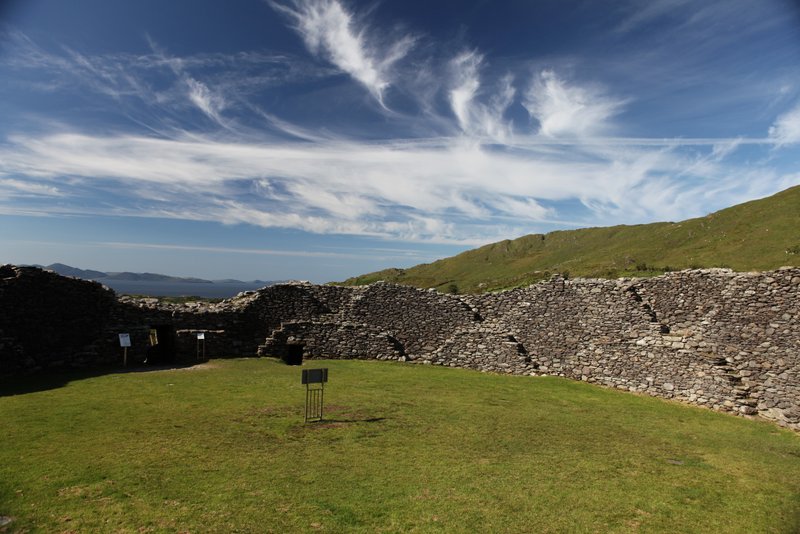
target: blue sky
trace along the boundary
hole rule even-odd
[[[336,280],[390,266],[404,267],[434,260],[489,242],[560,229],[684,219],[771,194],[800,182],[800,6],[789,0],[448,1],[242,0],[231,1],[9,0],[0,3],[0,263],[62,263],[108,271],[131,270],[211,278]]]

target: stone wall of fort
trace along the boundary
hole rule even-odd
[[[111,322],[111,314],[116,304],[116,296],[97,283],[66,278],[36,268],[1,265],[0,270],[0,374],[14,374],[63,367],[94,367],[103,363],[101,344],[105,333]]]
[[[647,279],[554,279],[522,289],[478,295],[452,295],[381,283],[355,288],[306,284],[278,284],[216,304],[165,304],[153,299],[116,298],[112,291],[94,283],[61,277],[35,268],[0,267],[0,375],[73,366],[120,365],[119,331],[132,334],[131,364],[160,356],[151,346],[150,333],[156,328],[179,363],[197,360],[197,332],[205,332],[206,357],[251,356],[255,354],[280,357],[385,359],[515,374],[555,375],[746,415],[758,415],[800,430],[800,268],[789,268],[763,273],[735,273],[725,270],[684,271]]]

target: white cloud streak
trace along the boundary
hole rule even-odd
[[[460,55],[452,60],[452,64],[453,68],[456,72],[455,77],[455,87],[449,91],[449,96],[450,104],[462,130],[468,130],[472,119],[470,108],[480,86],[478,74],[478,69],[482,60],[481,56],[473,52],[469,52]]]
[[[510,74],[492,79],[486,75],[489,65],[478,51],[464,52],[448,61],[438,80],[427,76],[423,117],[379,110],[381,119],[407,121],[413,131],[445,131],[441,136],[368,142],[343,134],[295,124],[248,102],[232,64],[266,64],[253,56],[170,57],[152,43],[152,54],[136,57],[85,56],[72,51],[60,56],[46,53],[23,39],[31,64],[14,66],[68,74],[79,83],[124,105],[136,100],[175,118],[180,128],[154,128],[156,135],[92,134],[67,126],[0,139],[0,213],[121,215],[210,221],[296,229],[319,234],[352,234],[393,240],[474,245],[553,227],[675,220],[704,213],[711,197],[720,206],[754,198],[800,182],[800,175],[756,165],[741,167],[728,161],[743,146],[779,147],[800,142],[800,105],[778,117],[766,137],[663,139],[610,137],[621,130],[614,120],[628,103],[598,86],[564,79],[553,70],[541,70],[526,86]],[[289,15],[309,49],[358,81],[384,108],[388,88],[403,81],[394,69],[415,41],[407,36],[383,46],[337,0],[298,0],[275,8]],[[263,119],[278,136],[246,133],[234,116],[238,106]],[[506,117],[511,107],[520,103],[539,124],[538,132],[519,132]],[[168,88],[156,90],[136,74],[141,71],[170,73]],[[187,124],[180,113],[191,107],[200,111],[216,129]],[[225,74],[210,80],[192,69],[222,64]],[[641,20],[660,16],[658,9]]]
[[[26,89],[54,93],[66,93],[73,91],[92,94],[113,99],[114,107],[128,119],[161,135],[167,135],[179,123],[183,129],[207,130],[211,127],[240,132],[246,131],[234,118],[226,117],[224,112],[243,107],[265,120],[259,135],[263,137],[270,130],[276,135],[311,139],[317,136],[253,105],[248,99],[251,94],[284,84],[318,79],[333,74],[334,70],[311,66],[300,57],[254,52],[199,54],[181,57],[169,55],[158,43],[148,37],[150,52],[146,54],[118,54],[86,55],[65,47],[60,52],[49,52],[20,32],[0,34],[9,52],[0,56],[0,67],[19,75],[13,82]],[[211,122],[187,121],[184,112],[193,107]],[[47,73],[49,82],[42,82],[39,75],[29,80],[23,75],[29,73]],[[98,107],[107,105],[107,101],[97,99]]]
[[[207,117],[223,128],[230,128],[229,122],[222,117],[222,112],[228,105],[224,96],[217,91],[213,91],[204,83],[196,79],[187,72],[181,59],[168,56],[153,40],[149,38],[150,47],[156,55],[160,62],[168,66],[182,83],[185,88],[185,94],[189,101]]]
[[[701,214],[706,201],[700,193],[710,182],[736,199],[743,173],[709,157],[699,158],[670,147],[647,147],[604,145],[534,145],[511,153],[453,139],[398,144],[339,141],[309,145],[291,143],[269,144],[226,142],[196,136],[177,139],[159,139],[137,136],[102,137],[64,133],[33,138],[17,136],[0,149],[0,177],[25,176],[39,184],[68,194],[60,208],[78,213],[129,215],[215,221],[297,229],[320,234],[352,234],[397,240],[473,244],[529,231],[554,222],[564,226],[570,222],[559,219],[557,204],[578,197],[587,209],[582,224],[680,218]],[[799,177],[763,172],[759,179],[765,190],[793,182]],[[101,191],[105,202],[92,206],[91,196]]]
[[[614,30],[624,33],[637,29],[644,25],[662,17],[674,14],[695,0],[651,0],[645,3],[633,2],[630,4],[635,7],[620,23]]]
[[[230,254],[259,255],[306,258],[344,258],[355,259],[364,258],[369,252],[360,254],[317,251],[302,251],[271,249],[263,249],[228,247],[195,246],[189,245],[133,242],[100,242],[91,244],[105,248],[128,249],[149,249],[175,251],[191,251]]]
[[[392,65],[405,56],[414,44],[415,38],[406,35],[383,49],[368,39],[366,27],[359,27],[353,16],[336,0],[294,0],[290,6],[272,2],[271,5],[277,10],[290,16],[309,51],[324,58],[362,84],[384,108],[384,93],[392,82],[390,71]]]
[[[192,78],[187,77],[186,81],[188,88],[188,95],[190,100],[205,114],[210,118],[223,126],[225,123],[220,113],[225,109],[226,105],[225,99],[221,95],[213,93],[206,85]]]
[[[462,132],[471,136],[497,142],[507,142],[512,136],[512,124],[504,118],[504,113],[514,100],[516,93],[512,83],[514,78],[509,74],[499,80],[498,88],[485,103],[479,100],[481,85],[480,71],[483,63],[483,56],[474,51],[462,53],[451,60],[450,65],[453,80],[448,95],[451,108]]]
[[[3,178],[0,175],[0,195],[7,197],[34,196],[37,197],[55,197],[64,196],[63,192],[53,185],[39,183],[28,180],[23,180],[8,178]]]
[[[620,110],[624,102],[606,96],[598,90],[568,84],[562,80],[551,70],[543,70],[537,78],[526,95],[523,104],[533,118],[539,121],[541,135],[552,138],[593,136],[607,133],[610,128],[608,121]]]
[[[769,130],[769,136],[778,146],[800,143],[800,103],[794,107],[794,108],[779,116]]]

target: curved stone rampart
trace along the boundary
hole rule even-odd
[[[95,282],[62,277],[54,273],[31,267],[20,267],[5,265],[0,267],[0,374],[14,374],[60,367],[90,367],[103,363],[98,347],[109,324],[112,311],[117,302],[114,293]]]
[[[762,273],[738,273],[718,269],[683,271],[647,279],[553,279],[525,288],[479,295],[452,295],[382,283],[356,288],[295,283],[272,286],[215,304],[165,304],[153,299],[116,298],[112,291],[95,283],[66,278],[40,269],[0,266],[0,375],[65,367],[120,363],[117,332],[132,333],[131,360],[138,363],[148,357],[148,334],[154,327],[169,328],[178,360],[191,361],[197,357],[196,332],[206,331],[207,357],[266,355],[286,357],[290,347],[306,358],[387,359],[517,374],[551,374],[748,415],[759,415],[800,430],[800,268],[788,268]]]

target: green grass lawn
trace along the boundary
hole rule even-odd
[[[67,380],[49,390],[46,378],[0,383],[0,515],[15,519],[1,530],[27,532],[647,532],[800,532],[800,436],[771,425],[561,379],[490,375],[466,370],[382,362],[322,361],[306,365],[330,367],[325,422],[303,425],[304,394],[299,369],[268,359],[215,360],[200,368],[111,374]]]

